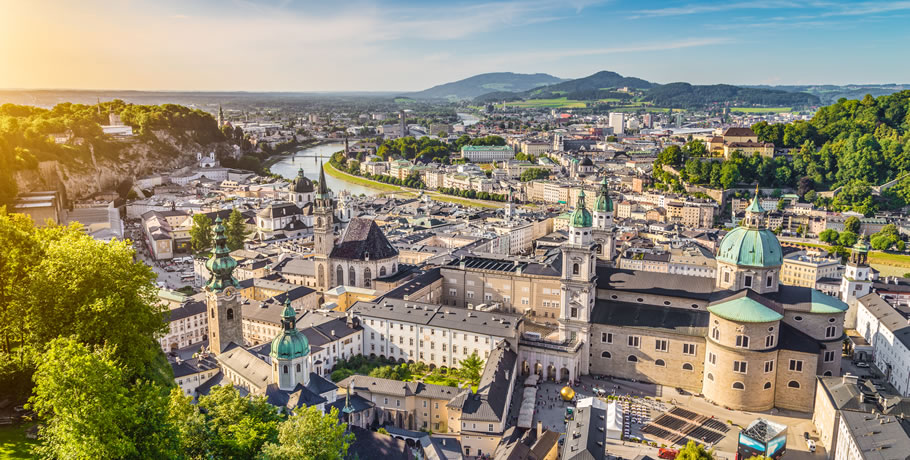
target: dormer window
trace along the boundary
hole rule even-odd
[[[744,278],[744,287],[751,288],[752,286],[752,275],[745,275]]]

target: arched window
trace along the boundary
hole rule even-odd
[[[233,309],[227,309],[226,316],[228,321],[229,320],[233,320],[234,316]]]
[[[301,372],[301,367],[299,363],[297,363],[296,366],[296,372]]]
[[[283,368],[283,373],[287,375],[289,370],[287,365],[284,365]]]
[[[743,383],[737,381],[732,384],[732,388],[736,390],[744,390],[744,388],[745,388]]]
[[[367,288],[371,288],[371,277],[372,279],[371,271],[369,267],[368,267],[364,269],[364,287]]]
[[[634,355],[629,355],[627,359],[627,361],[632,362],[638,362],[638,358]]]
[[[318,286],[324,286],[324,266],[319,264],[318,269]]]
[[[794,380],[790,380],[787,385],[790,388],[800,389],[800,383]]]
[[[832,376],[832,372],[829,370],[830,371],[825,371],[823,375],[826,376]]]
[[[665,361],[661,359],[659,359],[654,362],[655,366],[664,367],[665,367]]]
[[[392,268],[392,272],[393,274],[396,273],[397,269],[397,263],[393,263]]]
[[[318,227],[322,226],[323,222],[323,221],[321,217],[317,217],[316,222],[316,226]]]
[[[766,390],[771,389],[772,385],[771,382],[766,382],[762,388]]]
[[[336,277],[337,277],[336,281],[337,285],[344,285],[344,272],[342,267],[338,265],[336,272],[337,272]]]
[[[611,358],[611,356],[610,352],[606,351],[603,351],[601,355],[602,358]]]
[[[348,284],[351,286],[356,286],[356,275],[354,267],[353,266],[349,268],[348,280]]]
[[[682,365],[682,369],[687,371],[691,371],[694,370],[693,365],[689,363],[685,363]]]
[[[713,381],[714,381],[714,377],[712,373],[708,373],[707,376],[708,380]]]
[[[384,266],[380,268],[379,275],[381,277],[385,277],[386,275],[386,269]]]
[[[574,263],[573,265],[573,269],[572,271],[573,275],[578,275],[579,273],[579,265],[578,263]]]

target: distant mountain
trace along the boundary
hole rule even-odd
[[[530,74],[521,74],[509,72],[499,72],[481,74],[457,81],[443,84],[418,92],[406,94],[406,96],[415,99],[447,99],[451,100],[472,99],[487,93],[498,92],[520,92],[547,85],[563,82],[565,80],[545,73]]]
[[[540,88],[536,88],[530,91],[531,96],[546,92],[553,94],[565,93],[588,92],[592,91],[616,89],[625,87],[637,89],[648,89],[654,86],[655,84],[639,78],[633,77],[625,77],[617,73],[609,71],[601,71],[589,76],[577,79],[570,80]]]
[[[849,85],[783,85],[771,86],[763,85],[749,86],[753,88],[760,88],[773,89],[794,92],[802,92],[812,94],[819,97],[822,105],[830,105],[842,98],[862,100],[865,95],[869,94],[874,97],[892,94],[903,90],[910,89],[910,84],[851,84]]]

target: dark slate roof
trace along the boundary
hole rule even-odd
[[[874,316],[878,319],[882,326],[886,327],[905,347],[910,348],[910,314],[910,310],[906,307],[895,308],[875,293],[870,293],[858,299],[861,304]]]
[[[258,213],[258,216],[265,218],[274,218],[301,215],[302,213],[301,209],[296,205],[292,203],[281,202],[279,203],[272,203]]]
[[[369,259],[387,259],[398,255],[398,251],[390,244],[385,235],[372,219],[360,218],[353,218],[348,224],[340,240],[333,249],[331,254],[332,258],[359,260]]]
[[[388,275],[384,277],[376,278],[376,281],[389,282],[395,282],[405,278],[415,273],[416,271],[420,275],[420,271],[416,265],[406,264],[399,264],[395,273]]]
[[[602,266],[597,266],[597,289],[609,289],[623,291],[637,292],[699,300],[709,300],[715,297],[715,279],[711,278],[672,274],[620,269]]]
[[[352,394],[349,399],[354,413],[361,412],[374,407],[374,404],[370,401],[356,394]],[[325,405],[326,414],[330,412],[332,408],[336,408],[339,413],[339,420],[343,422],[344,420],[344,415],[342,411],[346,403],[346,398],[340,397],[334,401]]]
[[[439,268],[434,268],[408,281],[388,292],[381,297],[386,298],[403,299],[407,296],[422,289],[428,285],[442,278]]]
[[[314,393],[320,395],[337,389],[338,387],[333,383],[329,381],[315,373],[310,372],[310,379],[309,384],[305,387]]]
[[[518,355],[510,347],[507,341],[501,341],[489,355],[480,380],[477,393],[471,393],[470,390],[465,390],[453,399],[448,405],[460,408],[462,412],[462,420],[483,421],[501,421],[504,417],[509,402],[508,397],[509,389],[515,377],[514,373]]]
[[[318,404],[327,402],[325,398],[311,391],[299,383],[293,390],[287,391],[279,389],[277,384],[268,384],[265,392],[267,400],[271,405],[278,407],[285,407],[292,410],[297,408],[313,406]]]
[[[780,325],[779,341],[778,348],[793,351],[817,355],[820,351],[822,347],[817,341],[796,328],[782,321]]]
[[[206,309],[206,305],[204,302],[191,300],[182,304],[180,307],[172,309],[164,313],[165,317],[165,321],[169,322],[186,318],[195,315],[205,313]]]
[[[350,387],[356,394],[357,390],[381,394],[399,396],[403,397],[407,396],[420,395],[429,398],[450,400],[458,394],[459,388],[441,385],[429,384],[421,382],[406,382],[382,378],[359,375],[353,375],[339,382],[338,386],[344,388]]]
[[[561,458],[565,460],[586,460],[590,459],[601,460],[606,458],[606,403],[598,399],[593,399],[591,406],[577,407],[575,411],[575,420],[567,422],[565,442],[563,446]]]
[[[210,370],[219,366],[214,359],[208,358],[193,358],[191,359],[183,360],[179,362],[175,361],[171,361],[171,365],[175,379],[178,378]]]
[[[219,368],[217,373],[204,383],[200,385],[196,388],[196,395],[208,395],[212,388],[216,386],[221,386],[224,381],[225,381],[225,377]],[[230,381],[227,381],[227,384],[230,385]]]
[[[393,437],[357,427],[351,427],[351,430],[355,437],[354,442],[349,446],[346,459],[371,459],[394,460],[409,460],[412,458],[409,452],[406,442]]]
[[[709,312],[701,310],[675,308],[598,299],[593,309],[591,318],[593,323],[615,326],[660,329],[666,332],[695,336],[706,336],[709,320]]]

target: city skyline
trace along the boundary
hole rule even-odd
[[[487,72],[547,73],[563,78],[579,78],[604,69],[661,83],[684,81],[699,84],[841,84],[908,83],[910,63],[894,58],[910,34],[904,26],[910,16],[910,2],[674,2],[642,6],[628,1],[477,1],[440,4],[432,3],[369,1],[329,7],[315,2],[204,1],[188,4],[172,1],[105,4],[93,2],[77,5],[47,1],[24,3],[0,0],[0,52],[8,63],[0,73],[0,88],[21,88],[246,91],[413,91]]]

